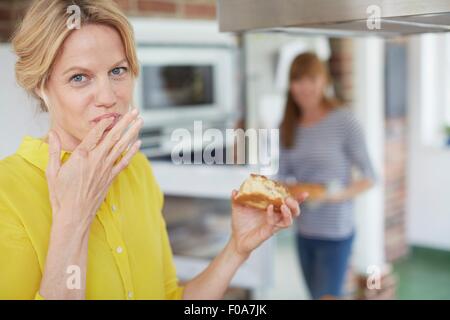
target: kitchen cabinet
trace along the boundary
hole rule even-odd
[[[182,165],[175,165],[170,162],[162,161],[152,161],[153,170],[157,180],[165,196],[164,214],[174,255],[178,276],[182,282],[191,279],[204,270],[211,261],[227,243],[231,230],[231,207],[230,198],[232,189],[238,189],[240,185],[249,175],[252,171],[252,167],[234,165],[230,166]],[[249,289],[257,289],[264,288],[272,283],[273,267],[274,239],[270,239],[255,251],[239,270],[231,282],[231,286]]]

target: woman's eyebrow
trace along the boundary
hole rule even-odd
[[[64,72],[63,71],[63,76],[71,72],[76,70],[77,71],[85,72],[89,72],[91,71],[87,69],[82,67],[81,67],[76,66],[72,67],[68,69]]]
[[[66,74],[76,70],[77,71],[86,72],[90,72],[90,70],[83,67],[75,66],[72,67],[63,72],[63,75],[67,75]],[[127,58],[125,58],[114,64],[113,65],[111,68],[113,68],[123,63],[128,61]]]
[[[121,60],[113,65],[112,68],[113,68],[125,62],[128,62],[127,58],[125,58]]]

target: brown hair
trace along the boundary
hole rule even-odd
[[[290,85],[293,81],[298,80],[306,76],[315,76],[320,75],[324,76],[328,85],[331,81],[331,77],[325,64],[318,58],[316,54],[309,52],[298,55],[292,62],[289,74],[289,87],[284,115],[280,127],[280,131],[281,145],[286,148],[292,148],[294,144],[295,133],[302,115],[301,110],[293,98],[290,88]],[[341,106],[341,102],[334,97],[329,97],[324,94],[322,98],[322,103],[325,108],[331,110]]]
[[[114,1],[108,0],[33,0],[23,20],[13,36],[12,42],[14,50],[18,58],[15,66],[16,78],[19,85],[40,102],[40,109],[44,112],[49,111],[44,101],[36,94],[35,90],[44,88],[50,75],[52,66],[65,40],[73,30],[68,27],[68,21],[71,14],[67,12],[69,6],[75,5],[79,7],[81,28],[85,24],[100,24],[109,26],[117,30],[121,38],[132,76],[137,77],[139,73],[139,69],[135,46],[133,30],[125,15],[120,10]]]

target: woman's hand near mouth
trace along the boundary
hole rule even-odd
[[[111,130],[114,125],[119,121],[122,116],[120,113],[110,113],[106,114],[99,116],[92,120],[91,121],[94,125],[98,124],[101,121],[107,118],[111,118],[113,119],[110,125],[105,129],[105,133],[110,130]]]
[[[49,132],[49,161],[46,173],[53,216],[49,246],[46,265],[41,285],[40,293],[44,298],[69,299],[83,299],[85,294],[85,286],[87,251],[87,241],[91,224],[99,207],[102,203],[113,180],[128,164],[133,156],[138,152],[141,142],[136,140],[143,123],[141,118],[137,118],[138,110],[134,110],[124,115],[105,136],[104,131],[113,123],[115,117],[110,117],[100,120],[77,147],[65,163],[61,164],[60,159],[61,145],[58,135],[54,132]],[[66,287],[67,268],[72,265],[80,267],[82,278],[82,284],[79,290],[71,290]],[[120,157],[125,152],[124,157]]]
[[[73,152],[68,161],[61,166],[60,159],[61,148],[59,138],[55,132],[49,132],[49,148],[50,158],[46,173],[49,186],[51,203],[54,211],[58,211],[62,204],[74,204],[78,208],[83,209],[83,214],[90,218],[92,218],[103,201],[110,185],[119,172],[124,169],[132,157],[139,149],[139,141],[136,141],[140,129],[142,125],[142,119],[137,119],[137,110],[126,114],[108,133],[104,134],[105,130],[113,121],[113,117],[102,119],[95,126]],[[113,164],[132,142],[133,145],[119,163]],[[74,223],[77,219],[82,220],[83,216],[78,216],[70,221]],[[125,131],[132,122],[134,122],[129,129]],[[72,203],[77,201],[82,203]]]

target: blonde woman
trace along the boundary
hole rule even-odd
[[[162,216],[163,196],[154,178],[149,162],[139,150],[138,134],[142,121],[136,109],[130,108],[134,82],[139,73],[132,30],[126,18],[111,0],[35,0],[31,5],[13,39],[14,49],[17,55],[16,74],[18,83],[39,101],[42,111],[49,112],[51,123],[49,134],[44,138],[25,137],[16,153],[0,161],[0,299],[217,299],[222,297],[234,274],[254,249],[280,229],[290,226],[294,217],[299,215],[298,201],[288,198],[280,213],[274,213],[272,206],[263,212],[232,204],[232,231],[228,244],[204,271],[180,288],[178,283],[164,220]],[[81,12],[80,28],[69,28],[67,8],[76,4]],[[233,190],[231,198],[237,193]]]

